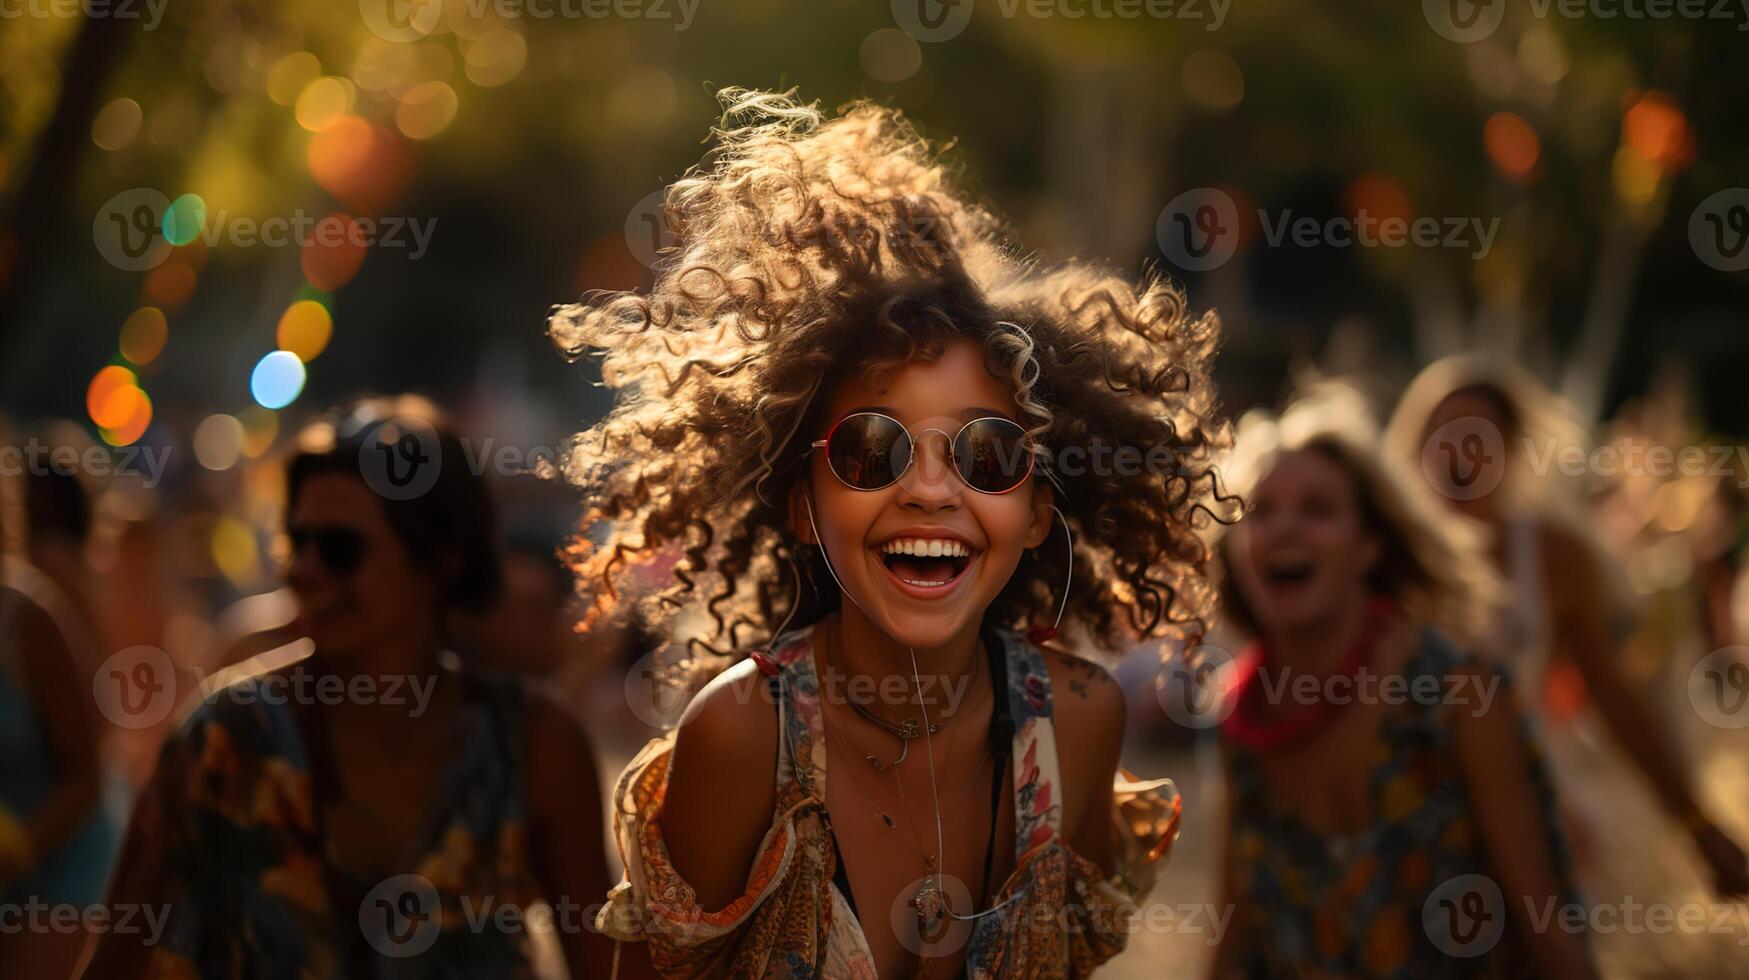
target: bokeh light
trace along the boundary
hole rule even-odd
[[[278,347],[294,354],[306,364],[319,356],[326,347],[332,335],[332,318],[326,306],[314,300],[300,300],[291,304],[282,315],[277,327],[276,336]]]
[[[311,132],[320,132],[353,110],[356,90],[351,80],[330,76],[324,76],[309,82],[298,96],[294,112],[299,126]]]
[[[300,257],[301,268],[306,279],[319,289],[330,291],[340,288],[355,276],[364,259],[367,250],[360,230],[353,218],[345,214],[327,215],[317,223],[309,241],[303,247]]]
[[[244,433],[242,452],[245,458],[254,459],[261,457],[270,449],[277,438],[279,429],[278,415],[273,411],[257,405],[251,405],[239,412],[237,417],[242,425]]]
[[[1242,101],[1245,90],[1245,77],[1239,64],[1225,52],[1214,50],[1200,50],[1187,55],[1181,70],[1181,81],[1185,97],[1194,104],[1211,111],[1224,112],[1233,108]]]
[[[119,150],[132,142],[140,132],[143,116],[142,108],[137,101],[126,97],[113,100],[105,105],[93,119],[91,131],[92,140],[99,148],[109,151]]]
[[[321,77],[322,71],[320,63],[316,56],[306,51],[297,51],[283,57],[268,71],[266,85],[269,96],[275,103],[286,106],[294,105],[310,83]]]
[[[1569,65],[1565,50],[1557,35],[1544,24],[1526,30],[1520,40],[1517,53],[1519,63],[1526,75],[1539,84],[1554,85],[1567,75]]]
[[[455,118],[459,108],[459,99],[453,88],[443,81],[430,81],[415,86],[402,95],[395,116],[397,126],[404,135],[414,139],[427,139],[445,130]]]
[[[251,392],[256,402],[265,408],[278,409],[289,405],[301,394],[306,378],[305,366],[294,353],[277,350],[264,356],[256,365],[251,375]]]
[[[160,307],[167,313],[173,313],[181,309],[192,296],[197,286],[198,277],[194,267],[176,257],[152,270],[142,284],[141,295],[143,303]]]
[[[123,357],[137,365],[149,364],[159,356],[168,340],[168,324],[164,313],[155,306],[143,306],[133,312],[124,323],[120,333],[119,348]]]
[[[406,44],[373,37],[360,46],[355,56],[351,77],[359,88],[369,91],[386,91],[410,75],[414,68],[416,55],[414,48]]]
[[[236,417],[226,414],[214,414],[201,421],[194,432],[193,447],[197,461],[207,469],[221,471],[229,469],[236,464],[241,454],[245,438],[244,426]]]
[[[177,246],[187,245],[197,239],[204,227],[207,211],[205,201],[198,194],[186,193],[175,199],[165,211],[162,221],[162,231],[166,240]]]
[[[1693,139],[1685,114],[1667,95],[1653,91],[1638,98],[1623,116],[1623,139],[1625,144],[1645,160],[1656,163],[1666,171],[1673,171],[1687,166],[1693,155]]]
[[[101,420],[94,417],[98,424],[100,436],[111,445],[124,446],[137,442],[145,433],[153,418],[153,405],[148,395],[136,385],[128,384],[118,388],[111,394],[103,407]]]
[[[905,81],[915,75],[922,65],[922,51],[918,42],[903,31],[891,27],[872,32],[864,39],[859,50],[859,59],[864,72],[875,81],[894,83]]]
[[[1388,174],[1376,172],[1367,172],[1357,177],[1348,187],[1346,197],[1350,212],[1356,218],[1363,212],[1373,220],[1398,219],[1406,222],[1414,219],[1414,209],[1412,199],[1400,181]]]
[[[1617,150],[1612,161],[1612,182],[1617,194],[1623,201],[1635,205],[1646,205],[1652,202],[1657,193],[1664,173],[1657,162],[1634,151],[1630,146],[1624,145]]]
[[[125,388],[138,386],[136,376],[132,370],[119,365],[108,365],[97,371],[87,389],[86,406],[88,414],[98,426],[111,426],[120,424],[126,417],[125,407],[119,406],[120,412],[112,410],[109,405],[117,392]]]
[[[214,565],[226,578],[239,587],[248,585],[259,573],[260,551],[253,531],[249,524],[233,516],[223,515],[214,522],[211,539],[211,554]]]
[[[306,153],[307,164],[312,177],[318,185],[350,208],[360,211],[377,211],[403,187],[410,173],[411,164],[404,140],[390,131],[356,116],[344,116],[310,139]]]
[[[1533,176],[1541,152],[1540,141],[1534,129],[1521,117],[1513,113],[1501,111],[1490,117],[1484,127],[1484,143],[1489,156],[1498,170],[1515,181],[1525,182]]]
[[[489,34],[467,45],[464,57],[466,74],[470,81],[483,88],[497,87],[513,80],[522,72],[527,60],[527,45],[522,35],[514,30],[504,29]]]

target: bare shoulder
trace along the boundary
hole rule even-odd
[[[742,893],[759,845],[772,822],[776,804],[777,720],[766,679],[752,660],[745,660],[723,672],[704,687],[688,706],[675,737],[666,793],[659,819],[675,870],[692,886],[705,909],[720,909]]]
[[[1052,685],[1052,709],[1062,781],[1064,835],[1075,843],[1087,816],[1109,807],[1113,779],[1120,761],[1125,730],[1125,699],[1121,688],[1109,671],[1098,663],[1058,650],[1046,649],[1043,654]]]
[[[1121,688],[1109,670],[1096,662],[1056,649],[1047,648],[1043,651],[1053,690],[1053,712],[1060,728],[1065,726],[1097,732],[1114,733],[1120,740],[1123,732],[1125,702]]]
[[[735,770],[766,763],[767,774],[774,777],[777,742],[777,714],[765,674],[761,673],[753,660],[748,659],[735,664],[710,681],[688,704],[676,733],[675,776],[684,762],[716,769],[727,767]]]

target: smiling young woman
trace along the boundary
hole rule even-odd
[[[1221,729],[1228,785],[1228,840],[1223,852],[1224,893],[1235,914],[1212,967],[1214,978],[1328,977],[1595,976],[1585,936],[1540,925],[1535,910],[1576,903],[1565,845],[1541,759],[1500,669],[1472,650],[1494,617],[1495,582],[1474,534],[1442,518],[1430,495],[1382,459],[1359,396],[1331,387],[1299,402],[1277,423],[1254,415],[1241,422],[1238,452],[1226,472],[1247,488],[1248,514],[1221,542],[1228,587],[1223,609],[1253,643],[1234,658],[1234,680]]]
[[[934,154],[891,110],[857,104],[833,120],[785,95],[725,90],[729,119],[707,161],[669,189],[667,214],[678,244],[648,294],[599,295],[555,314],[550,332],[568,353],[601,355],[603,379],[622,396],[613,414],[577,439],[569,470],[592,502],[584,522],[614,528],[605,543],[580,545],[578,566],[608,617],[630,566],[682,548],[675,585],[652,606],[703,606],[714,624],[693,652],[719,672],[695,697],[677,731],[651,743],[619,779],[614,819],[627,874],[601,918],[626,955],[666,977],[1082,976],[1124,947],[1120,905],[1149,888],[1153,862],[1175,834],[1176,799],[1160,784],[1116,780],[1124,726],[1122,694],[1103,668],[1050,642],[1057,630],[1095,654],[1147,637],[1198,631],[1212,596],[1192,515],[1215,502],[1211,459],[1224,444],[1207,373],[1219,332],[1211,317],[1188,318],[1180,295],[1158,281],[1133,284],[1086,269],[1025,266],[998,247],[995,220],[950,191]],[[1121,445],[1171,466],[1053,469],[1065,448],[1099,459]]]

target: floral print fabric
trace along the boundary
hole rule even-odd
[[[810,628],[781,636],[761,664],[779,679],[780,742],[774,823],[759,847],[746,892],[721,910],[705,910],[669,862],[659,822],[674,734],[653,740],[622,774],[615,796],[615,831],[628,876],[611,894],[599,922],[622,941],[649,941],[652,961],[663,976],[798,980],[871,980],[875,974],[865,935],[833,881],[836,857],[824,803],[826,755]],[[968,978],[1082,977],[1122,949],[1127,937],[1125,910],[1152,886],[1154,861],[1176,832],[1177,803],[1160,795],[1171,783],[1120,780],[1114,827],[1123,870],[1109,881],[1098,866],[1071,851],[1062,839],[1057,748],[1051,716],[1051,683],[1042,653],[1012,633],[1000,633],[1008,665],[1008,701],[1015,728],[1011,756],[1016,814],[1016,869],[990,902],[992,907],[1016,900],[973,925],[965,957]]]
[[[466,910],[512,904],[524,908],[538,893],[528,869],[524,830],[520,687],[510,678],[478,678],[462,718],[462,754],[446,773],[429,840],[412,873],[424,877],[436,895],[435,931],[423,953],[389,956],[366,938],[359,905],[376,881],[349,882],[328,862],[321,839],[309,750],[284,699],[262,698],[252,678],[219,692],[196,709],[166,745],[158,765],[166,788],[161,815],[171,911],[164,942],[154,949],[148,975],[155,978],[338,980],[355,975],[354,963],[371,962],[375,976],[398,978],[520,978],[532,976],[520,933],[470,927]]]
[[[1464,876],[1488,874],[1481,837],[1453,745],[1452,711],[1470,709],[1441,703],[1439,694],[1395,708],[1382,727],[1370,782],[1374,823],[1355,834],[1327,838],[1272,807],[1251,751],[1229,744],[1227,756],[1234,814],[1229,857],[1237,907],[1231,942],[1244,952],[1237,959],[1243,976],[1259,978],[1335,975],[1372,978],[1517,977],[1528,963],[1510,934],[1490,950],[1457,957],[1439,946],[1438,918],[1424,922],[1424,909],[1442,884]],[[1473,663],[1436,631],[1427,630],[1403,671],[1409,692],[1446,690],[1445,677]],[[1554,799],[1527,729],[1524,736],[1532,754],[1532,781],[1543,802],[1543,826],[1523,829],[1544,835],[1564,885],[1563,904],[1574,899],[1562,838],[1554,824]],[[1498,697],[1512,696],[1502,672]],[[1418,678],[1440,679],[1440,684],[1415,683]]]

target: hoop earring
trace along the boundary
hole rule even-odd
[[[1064,615],[1073,577],[1073,536],[1065,514],[1053,503],[1051,509],[1057,520],[1063,527],[1068,546],[1067,559],[1067,573],[1055,619],[1051,625],[1047,626],[1036,622],[1027,632],[1028,639],[1037,647],[1059,636],[1058,628]]]

